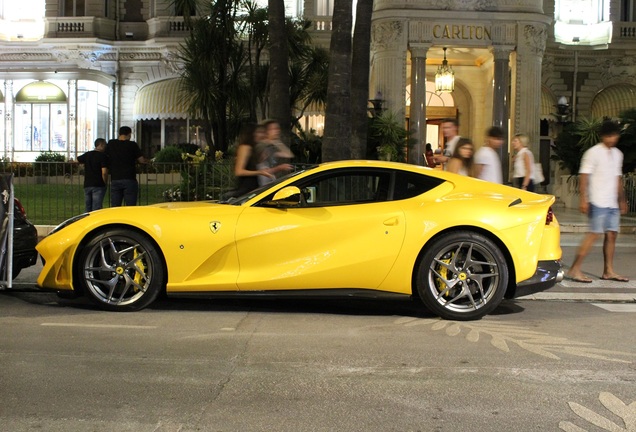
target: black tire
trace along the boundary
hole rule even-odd
[[[80,252],[75,264],[74,281],[85,294],[102,309],[116,311],[135,311],[145,308],[157,298],[164,284],[165,273],[162,259],[153,242],[146,236],[134,230],[120,229],[113,229],[102,232],[90,239]]]
[[[427,308],[444,319],[453,320],[473,320],[478,319],[491,312],[499,305],[503,298],[508,284],[508,268],[504,255],[496,244],[484,235],[468,231],[458,231],[441,236],[428,246],[419,263],[417,274],[416,286],[420,297]]]

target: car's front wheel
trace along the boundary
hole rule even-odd
[[[81,251],[79,257],[76,261],[75,276],[75,283],[80,285],[81,289],[100,307],[108,310],[131,311],[142,309],[154,301],[159,294],[163,286],[165,273],[161,258],[155,246],[148,237],[136,231],[123,229],[112,229],[98,234],[89,240]]]
[[[500,303],[505,293],[508,282],[508,270],[505,258],[499,247],[487,237],[478,233],[467,231],[460,231],[441,236],[428,246],[419,263],[417,274],[416,287],[425,306],[444,319],[457,320],[467,320],[478,319],[494,310]]]

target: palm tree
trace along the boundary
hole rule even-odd
[[[246,89],[249,99],[249,120],[255,123],[258,119],[258,115],[257,111],[259,106],[262,108],[261,117],[265,117],[265,97],[267,81],[267,65],[263,65],[262,58],[262,54],[267,47],[268,39],[268,9],[259,7],[254,1],[247,1],[243,4],[246,10],[246,14],[241,17],[241,29],[242,38],[246,41],[248,54],[247,61],[247,75],[248,84]]]
[[[366,157],[367,151],[367,133],[369,126],[368,105],[369,83],[370,41],[373,0],[358,0],[356,11],[356,21],[353,39],[351,74],[355,79],[351,81],[351,122],[352,126],[351,149],[351,159],[360,159]]]
[[[350,0],[335,0],[332,22],[332,33],[330,47],[329,81],[328,85],[325,126],[322,150],[322,161],[328,161],[346,159],[349,155],[348,139],[351,135],[351,49],[352,5]]]
[[[296,113],[292,120],[293,124],[298,127],[298,122],[309,106],[314,105],[324,107],[326,100],[328,79],[329,57],[328,53],[325,49],[318,47],[314,47],[309,44],[303,45],[306,49],[301,53],[292,56],[290,63],[290,88],[292,105]]]
[[[283,142],[289,145],[290,125],[290,114],[291,110],[290,103],[289,74],[288,70],[289,58],[287,41],[284,0],[268,0],[269,12],[269,36],[270,40],[269,47],[270,60],[269,75],[269,109],[270,117],[278,120],[281,126],[281,138]]]
[[[244,66],[247,60],[246,50],[235,25],[239,2],[238,0],[218,0],[210,3],[209,12],[205,16],[193,21],[190,35],[186,38],[179,51],[179,56],[183,64],[181,86],[189,107],[190,115],[201,120],[204,126],[207,142],[213,143],[214,148],[226,152],[229,141],[235,136],[228,128],[228,114],[241,115],[241,100],[235,97],[241,94],[241,80],[244,75]]]

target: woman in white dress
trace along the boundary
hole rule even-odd
[[[529,138],[526,134],[516,134],[513,138],[511,143],[515,153],[513,157],[513,186],[533,192],[535,187],[533,180],[534,176],[534,157],[532,153],[528,148]]]

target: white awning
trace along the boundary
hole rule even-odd
[[[541,120],[550,120],[552,121],[557,120],[553,114],[556,109],[556,100],[552,93],[544,86],[542,86],[541,98],[540,117]]]
[[[613,85],[602,90],[593,98],[591,107],[592,117],[597,118],[609,117],[612,118],[619,118],[621,113],[626,110],[636,106],[636,86],[628,84]]]
[[[178,79],[171,79],[153,83],[142,87],[137,93],[134,104],[133,112],[134,120],[173,119],[185,119],[189,118],[186,105],[183,94],[180,90],[180,84]]]

